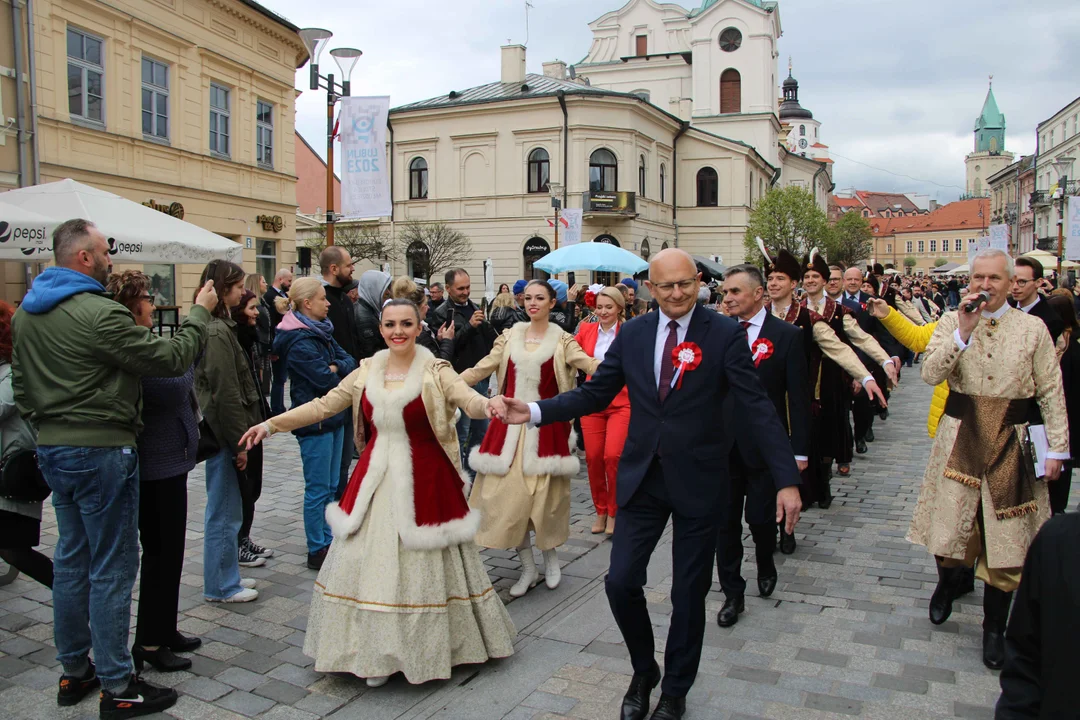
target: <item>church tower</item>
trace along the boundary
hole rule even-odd
[[[980,114],[976,121],[974,129],[974,151],[966,156],[966,196],[971,197],[983,197],[989,195],[989,188],[986,179],[1011,164],[1014,156],[1005,150],[1005,116],[1000,112],[993,93],[991,75],[991,83]]]

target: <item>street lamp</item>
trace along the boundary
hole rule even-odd
[[[363,52],[357,48],[337,48],[330,51],[339,69],[343,79],[341,83],[336,83],[334,74],[321,75],[319,71],[319,60],[322,52],[332,35],[330,31],[320,28],[304,28],[298,33],[310,56],[309,82],[311,90],[317,90],[321,87],[327,89],[327,122],[326,233],[327,245],[334,245],[334,224],[336,219],[334,209],[334,175],[333,171],[334,107],[340,98],[350,96],[351,92],[350,78],[353,69]]]
[[[560,212],[562,208],[562,201],[561,199],[563,188],[562,184],[557,182],[549,181],[548,187],[551,198],[551,205],[555,211],[555,219],[554,250],[558,250],[559,246],[559,226]]]
[[[1058,238],[1057,269],[1058,282],[1061,282],[1062,265],[1064,256],[1064,222],[1068,183],[1068,175],[1074,161],[1074,157],[1059,157],[1051,163],[1058,175],[1059,226]]]

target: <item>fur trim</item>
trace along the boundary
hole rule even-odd
[[[536,428],[528,428],[521,425],[507,425],[507,433],[500,454],[496,455],[480,452],[480,445],[473,447],[469,455],[469,466],[475,471],[484,473],[485,475],[504,476],[508,474],[517,447],[519,435],[523,428],[528,432],[536,432]]]
[[[540,428],[529,428],[526,432],[522,470],[526,476],[541,475],[564,476],[572,477],[580,471],[580,461],[574,455],[538,457],[538,451]],[[568,446],[571,450],[576,444],[576,433],[571,429]]]

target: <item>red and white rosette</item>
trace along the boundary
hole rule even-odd
[[[753,352],[752,357],[755,367],[759,365],[761,361],[771,357],[774,351],[774,346],[768,338],[758,338],[752,345]]]
[[[672,381],[672,388],[681,389],[682,380],[684,374],[697,368],[701,362],[702,356],[702,352],[700,348],[696,343],[690,342],[684,342],[675,347],[672,352],[672,361],[676,368]]]

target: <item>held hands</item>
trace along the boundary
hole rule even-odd
[[[889,314],[890,308],[885,300],[878,298],[872,298],[867,301],[867,308],[873,317],[883,319]]]
[[[475,328],[479,326],[484,320],[484,314],[482,310],[477,310],[470,319],[469,323],[471,327]]]
[[[501,420],[504,418],[506,409],[503,396],[499,395],[488,399],[485,411],[488,419],[497,418]]]
[[[1057,481],[1060,477],[1063,465],[1063,461],[1058,459],[1047,459],[1045,462],[1045,481]]]
[[[518,425],[528,423],[532,417],[527,403],[518,399],[497,395],[489,403],[489,409],[493,415],[505,423]]]
[[[196,298],[196,303],[211,313],[218,304],[218,296],[214,287],[214,282],[209,279],[199,292]]]
[[[975,312],[969,313],[965,309],[968,304],[979,299],[979,293],[972,293],[962,298],[958,312],[958,328],[961,338],[966,344],[970,339],[971,335],[981,319],[981,307],[976,308]]]
[[[789,534],[793,533],[795,526],[799,519],[802,506],[801,497],[797,486],[789,486],[778,491],[776,503],[776,523],[784,522],[785,532]]]
[[[449,321],[437,330],[437,336],[438,340],[453,340],[455,335],[455,327],[452,321]]]
[[[249,428],[239,440],[238,447],[243,447],[245,451],[251,449],[256,445],[260,444],[268,435],[265,425],[261,424]]]

